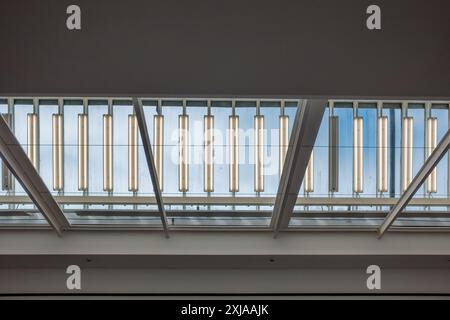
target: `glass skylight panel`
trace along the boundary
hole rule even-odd
[[[269,228],[282,170],[290,145],[290,139],[298,104],[298,100],[264,99],[229,99],[145,98],[142,102],[160,189],[170,228],[174,229],[219,227],[242,228]],[[11,125],[19,142],[67,217],[73,227],[129,227],[162,228],[138,125],[131,99],[96,98],[15,99],[9,107],[6,99],[0,101],[0,112]],[[357,101],[329,101],[306,170],[290,227],[295,228],[372,228],[379,224],[448,129],[449,121],[448,103],[421,102]],[[449,179],[438,179],[449,175],[447,154],[431,174],[405,211],[407,216],[399,218],[394,227],[419,227],[422,220],[427,227],[447,225]],[[0,223],[47,224],[21,186],[3,164],[1,168],[2,184],[0,210]]]
[[[0,228],[8,227],[21,227],[25,226],[30,227],[49,227],[48,223],[39,211],[38,211],[29,197],[24,191],[20,184],[11,173],[4,162],[1,160],[1,164],[2,187],[0,191]],[[32,113],[33,109],[32,100],[15,100],[11,98],[7,99],[0,99],[0,110],[1,116],[5,119],[11,130],[15,131],[16,121],[15,114],[15,110],[19,104],[23,109],[19,111],[18,118],[23,121],[19,127],[20,133],[20,137],[19,142],[26,151],[27,149],[27,113]]]
[[[294,228],[315,227],[370,228],[378,226],[423,164],[425,160],[448,130],[449,104],[429,102],[375,102],[340,101],[331,103],[331,114],[338,119],[339,127],[334,134],[330,134],[325,138],[323,134],[323,128],[327,119],[326,112],[315,145],[315,152],[323,145],[328,146],[329,151],[321,160],[338,166],[339,179],[338,186],[339,190],[330,194],[319,194],[316,190],[307,194],[299,193],[299,199],[290,226]],[[448,179],[434,179],[438,176],[448,177],[448,155],[445,155],[405,210],[405,216],[399,216],[393,227],[405,228],[436,227],[449,226],[448,211]],[[331,150],[337,145],[339,162],[330,161],[335,155]],[[347,150],[350,144],[353,150],[353,161],[348,161],[349,157]],[[315,169],[314,176],[321,180],[323,170]],[[327,170],[328,181],[332,180],[333,170]],[[349,127],[353,130],[353,141],[350,140]],[[356,151],[362,145],[362,155]],[[362,190],[354,185],[363,186]],[[362,175],[363,181],[358,181]],[[361,217],[354,214],[363,214]],[[360,137],[358,131],[363,133]],[[430,215],[425,215],[428,210]],[[353,184],[353,190],[349,189]]]

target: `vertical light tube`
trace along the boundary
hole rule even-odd
[[[138,130],[137,117],[133,113],[128,116],[128,190],[132,192],[138,192]]]
[[[87,114],[78,114],[78,191],[87,191],[88,187],[88,118]]]
[[[178,169],[179,176],[179,192],[187,192],[189,187],[189,170],[188,163],[189,155],[188,151],[189,141],[188,142],[189,136],[189,117],[186,115],[179,115],[178,119],[179,133],[179,171]]]
[[[239,116],[229,116],[229,132],[230,154],[229,181],[229,192],[239,192]]]
[[[377,122],[378,120],[377,143],[377,189],[380,193],[388,191],[388,155],[387,151],[388,145],[388,118],[385,116],[379,116]]]
[[[286,155],[288,148],[289,141],[288,128],[289,119],[288,116],[283,115],[279,117],[279,176],[281,177],[286,157]]]
[[[2,161],[2,190],[12,190],[13,188],[13,182],[11,173],[5,163],[5,162]],[[11,128],[12,120],[12,115],[9,113],[4,113],[2,115],[4,119],[10,128]]]
[[[312,148],[310,157],[305,173],[304,182],[305,180],[304,187],[304,191],[308,193],[313,192],[314,190],[314,151]]]
[[[27,150],[28,156],[30,160],[34,167],[38,170],[38,118],[37,114],[33,113],[29,113],[27,116]]]
[[[214,192],[214,165],[213,161],[214,151],[214,116],[208,115],[204,117],[204,192]]]
[[[338,116],[330,116],[329,119],[329,192],[338,192],[339,165],[339,134],[338,136],[339,130],[339,120]]]
[[[437,145],[437,118],[431,117],[427,119],[427,125],[426,148],[426,157],[428,158],[433,151]],[[437,193],[436,168],[434,168],[427,179],[426,185],[428,193]]]
[[[63,143],[64,145],[63,136],[63,114],[52,114],[52,137],[53,147],[52,151],[53,165],[53,188],[55,191],[59,191],[63,190],[64,181],[63,166]]]
[[[87,191],[88,187],[88,116],[85,114],[78,114],[78,191]]]
[[[412,167],[413,145],[413,117],[403,117],[402,134],[402,192],[406,190],[411,181],[412,177]]]
[[[255,161],[254,172],[254,192],[264,192],[264,116],[256,115],[254,118],[254,124],[255,146],[254,157]]]
[[[354,117],[353,124],[353,190],[355,193],[359,193],[363,192],[363,117]]]
[[[164,134],[164,117],[161,115],[154,115],[154,132],[153,141],[155,165],[157,174],[159,187],[162,192],[163,190],[163,156]]]
[[[106,113],[103,117],[103,190],[110,192],[113,190],[113,120],[112,115]]]

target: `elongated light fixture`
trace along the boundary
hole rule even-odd
[[[354,117],[353,124],[354,124],[353,131],[353,190],[355,193],[359,193],[363,192],[363,117]]]
[[[138,192],[138,130],[137,117],[133,113],[128,116],[128,190],[132,192]]]
[[[38,170],[38,117],[36,113],[29,113],[27,116],[27,150],[28,156],[30,160],[34,167]]]
[[[154,132],[153,141],[155,165],[157,174],[159,187],[162,192],[163,190],[163,160],[164,132],[164,116],[160,115],[154,115]]]
[[[230,149],[229,153],[230,157],[229,176],[229,192],[239,192],[239,116],[229,116],[229,139]]]
[[[264,116],[256,115],[254,118],[255,147],[254,156],[255,161],[254,172],[254,192],[264,192]]]
[[[185,115],[179,115],[178,119],[179,133],[179,171],[178,169],[179,176],[179,192],[187,192],[189,188],[189,166],[188,162],[189,156],[188,151],[189,141],[189,116]]]
[[[304,191],[308,193],[315,191],[314,190],[314,150],[311,150],[311,153],[305,173],[304,180]]]
[[[338,116],[330,116],[329,119],[329,179],[329,192],[338,192],[339,165],[339,134],[338,136],[339,130],[339,120]]]
[[[214,192],[214,165],[213,161],[214,153],[214,116],[208,115],[204,117],[204,192]]]
[[[113,190],[113,119],[111,114],[104,114],[103,117],[103,190],[110,192]]]
[[[78,114],[78,191],[87,191],[88,187],[88,118],[87,114]]]
[[[279,117],[279,177],[281,177],[282,172],[284,165],[288,148],[289,141],[288,128],[289,119],[288,116],[283,115]]]
[[[63,136],[63,114],[52,114],[52,131],[53,147],[52,151],[53,165],[53,189],[57,191],[63,190],[64,181],[63,166],[63,143],[64,145]]]
[[[413,117],[403,117],[402,134],[402,191],[405,191],[410,183],[412,178],[412,167],[413,145]]]
[[[431,117],[427,119],[426,151],[426,157],[428,158],[437,145],[437,118]],[[436,179],[437,171],[435,167],[428,177],[426,184],[428,193],[437,193],[437,183]]]
[[[5,163],[5,162],[2,161],[2,190],[12,190],[13,188],[13,184],[12,175]],[[4,119],[10,128],[11,128],[12,121],[12,117],[11,113],[4,113],[2,115]]]
[[[379,116],[377,122],[378,122],[377,139],[377,188],[378,192],[388,192],[388,151],[388,118],[385,116]]]

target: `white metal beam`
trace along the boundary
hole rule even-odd
[[[450,255],[449,236],[447,232],[433,233],[394,233],[380,241],[373,237],[373,234],[365,232],[287,232],[277,240],[273,239],[268,232],[242,232],[208,231],[201,232],[179,231],[172,234],[171,241],[167,241],[160,232],[150,232],[146,230],[118,231],[104,230],[100,232],[93,230],[73,231],[65,233],[64,242],[56,238],[50,230],[1,230],[0,235],[0,256],[20,253],[22,255],[105,255],[109,254],[126,255],[312,255],[368,255],[372,256],[383,255]]]
[[[271,224],[271,226],[276,236],[280,230],[287,227],[297,201],[298,195],[306,170],[310,157],[323,116],[327,101],[322,99],[318,100],[303,100],[301,106],[298,107],[289,143],[289,145],[276,197]]]
[[[417,191],[427,178],[432,171],[450,148],[450,131],[449,129],[440,142],[434,150],[430,155],[414,178],[406,189],[401,196],[396,204],[392,208],[390,212],[387,216],[384,221],[379,228],[379,237],[381,238],[388,229],[394,222],[398,216],[408,204]]]
[[[133,104],[143,145],[145,155],[150,175],[157,204],[159,210],[161,215],[161,219],[164,231],[167,238],[169,237],[168,228],[168,224],[163,202],[161,192],[159,186],[153,154],[151,148],[151,144],[149,136],[142,104],[137,98],[133,98]]]

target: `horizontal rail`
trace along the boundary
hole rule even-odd
[[[206,100],[221,102],[252,102],[256,101],[265,102],[277,102],[281,101],[290,102],[299,102],[303,97],[296,98],[279,96],[275,97],[251,97],[245,96],[241,97],[237,96],[183,96],[176,95],[172,96],[160,96],[151,95],[147,96],[140,96],[139,99],[143,99],[145,101],[157,100],[176,101],[192,101],[196,102],[201,101],[208,101]],[[2,95],[0,99],[30,100],[34,98],[41,100],[55,100],[59,99],[70,100],[82,100],[99,101],[112,99],[118,101],[129,101],[131,106],[131,101],[134,96],[122,95],[114,95],[106,96],[102,95],[96,96],[91,95],[87,96],[82,95],[76,96],[52,95],[38,96],[34,95],[24,96],[18,96]],[[394,98],[390,99],[364,98],[356,98],[340,99],[329,99],[330,102],[339,103],[349,103],[351,102],[366,103],[370,104],[380,102],[390,104],[406,103],[413,104],[423,104],[429,102],[436,104],[450,104],[450,100],[436,99],[408,99]]]
[[[176,196],[163,196],[164,205],[202,205],[231,206],[236,205],[261,206],[265,205],[270,206],[274,205],[275,201],[275,197],[266,197],[244,196],[240,197],[224,196],[212,196],[208,197],[200,196],[188,196],[184,197]],[[156,199],[151,196],[75,196],[64,195],[62,196],[54,196],[55,200],[62,205],[78,204],[95,205],[156,205]],[[398,198],[388,198],[362,197],[358,198],[344,197],[299,197],[296,202],[296,206],[391,206],[397,204]],[[409,204],[411,206],[450,206],[450,198],[413,198]],[[28,196],[23,195],[2,195],[0,198],[0,203],[7,204],[33,204]]]
[[[225,210],[188,210],[184,211],[178,210],[166,211],[167,217],[181,217],[198,218],[202,217],[211,218],[221,217],[234,218],[270,218],[273,211],[267,211],[241,210],[237,211]],[[292,219],[315,218],[366,218],[385,218],[389,211],[385,210],[383,211],[360,211],[356,212],[342,211],[314,211],[294,213]],[[78,216],[85,217],[159,217],[160,213],[155,210],[151,211],[147,210],[76,210],[72,211]],[[411,211],[402,213],[401,218],[450,218],[450,212],[446,211]],[[69,209],[67,213],[72,212]]]

